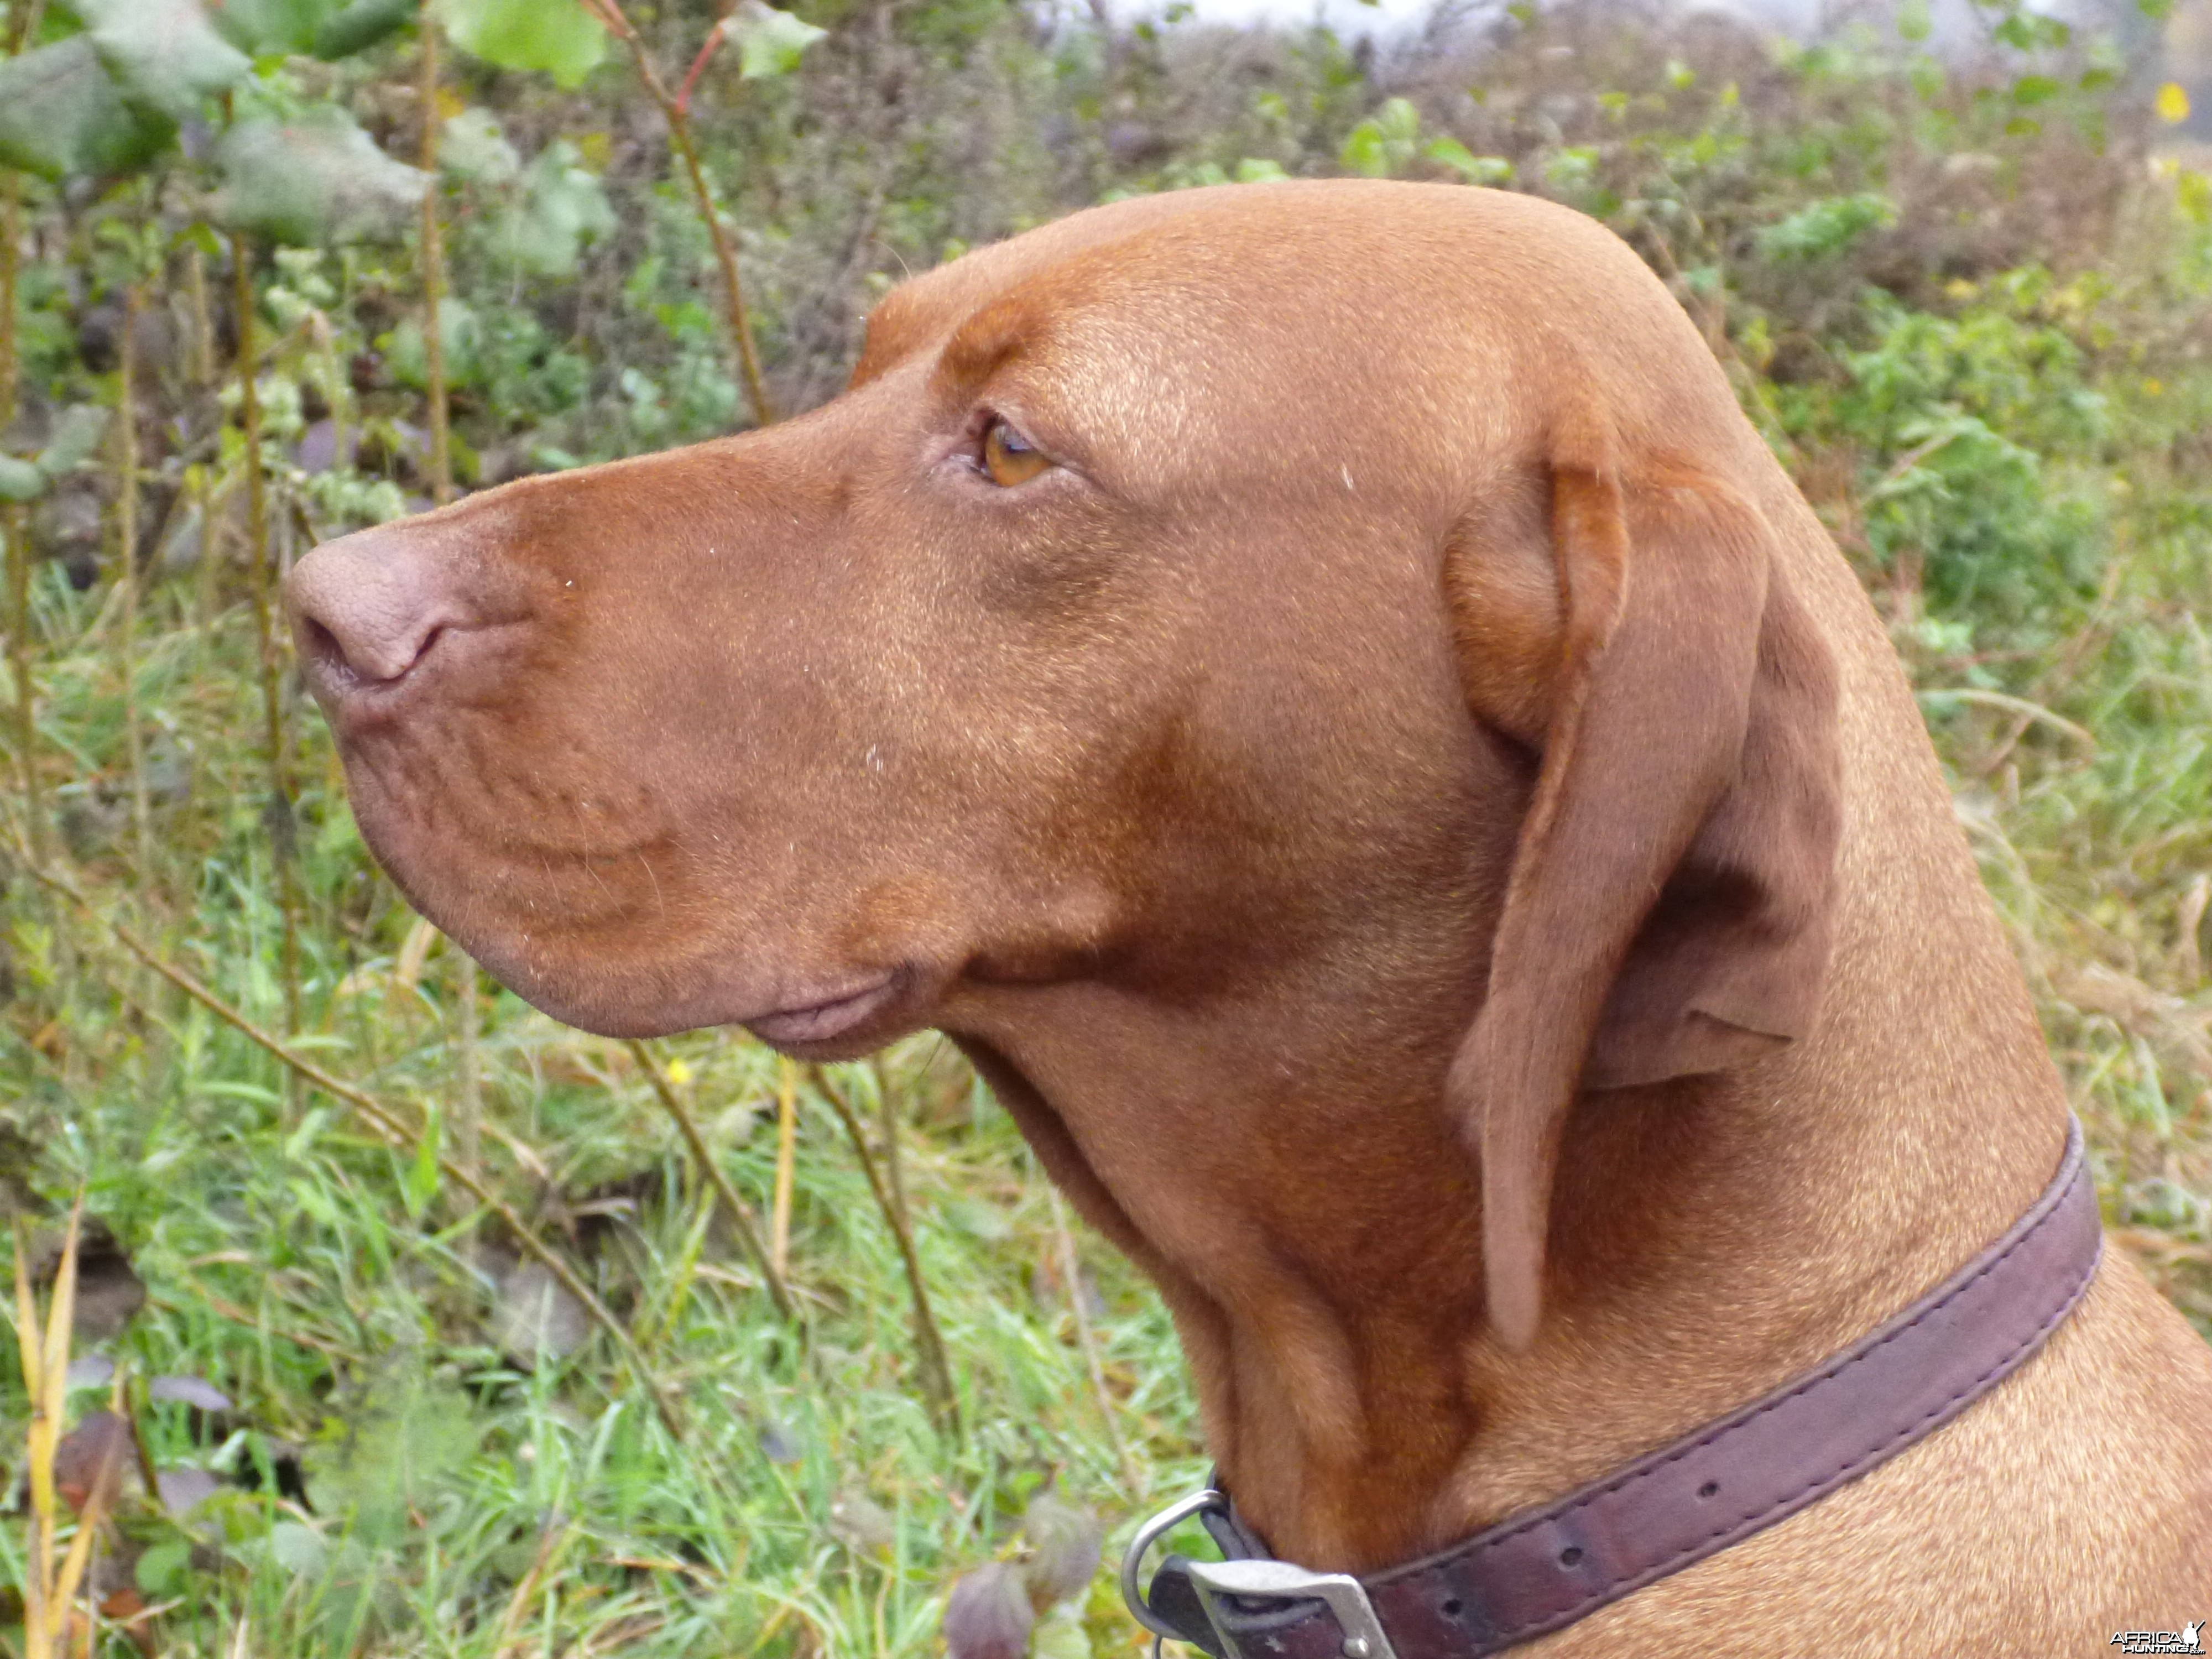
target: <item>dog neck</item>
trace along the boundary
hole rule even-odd
[[[1469,1011],[1426,963],[1394,983],[1373,967],[1314,960],[1194,1019],[1187,1002],[1093,981],[1024,989],[1018,1015],[969,1021],[962,1041],[1079,1207],[1160,1285],[1190,1360],[1209,1446],[1243,1511],[1279,1554],[1316,1568],[1370,1571],[1437,1547],[1577,1485],[1759,1395],[1880,1323],[2001,1232],[2048,1181],[2066,1108],[2007,947],[1979,894],[1942,952],[1891,938],[1893,916],[1957,912],[1962,854],[1938,843],[1930,868],[1904,858],[1864,870],[1843,920],[1827,1017],[1809,1041],[1743,1070],[1583,1097],[1569,1127],[1557,1183],[1544,1325],[1527,1352],[1506,1350],[1486,1324],[1477,1170],[1443,1106],[1443,1075]]]

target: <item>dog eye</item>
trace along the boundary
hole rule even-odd
[[[1043,453],[1003,419],[994,419],[984,434],[981,451],[981,467],[994,483],[1005,488],[1015,487],[1036,477],[1053,465]]]

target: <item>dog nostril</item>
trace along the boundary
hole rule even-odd
[[[435,547],[404,531],[379,528],[316,548],[294,568],[286,592],[302,655],[321,671],[325,692],[393,684],[411,673],[449,629],[469,626],[475,611],[455,582],[453,568]]]
[[[319,661],[335,666],[347,666],[343,648],[335,634],[320,622],[310,617],[302,616],[300,626],[301,642],[304,653]]]
[[[1579,1547],[1570,1546],[1561,1553],[1559,1559],[1560,1565],[1566,1567],[1573,1567],[1583,1559],[1583,1552]]]

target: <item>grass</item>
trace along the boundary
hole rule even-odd
[[[614,1653],[906,1656],[935,1652],[945,1595],[956,1577],[1025,1547],[1018,1523],[1040,1491],[1097,1510],[1113,1545],[1206,1468],[1170,1327],[1155,1297],[1111,1251],[1070,1224],[1007,1120],[940,1040],[924,1036],[826,1079],[880,1160],[896,1136],[898,1180],[872,1183],[823,1083],[740,1037],[701,1033],[650,1049],[729,1185],[772,1236],[787,1176],[788,1319],[633,1048],[565,1030],[489,988],[476,1007],[484,1113],[479,1151],[457,1123],[458,972],[366,858],[321,726],[283,686],[299,797],[293,835],[272,834],[254,621],[237,551],[148,583],[132,652],[153,844],[138,850],[112,580],[79,592],[47,561],[32,592],[41,777],[76,903],[9,866],[0,1030],[0,1206],[26,1228],[9,1260],[42,1273],[78,1194],[87,1218],[70,1368],[41,1343],[0,1358],[0,1654],[30,1659],[21,1601],[82,1538],[93,1620],[66,1634],[102,1655],[495,1659]],[[1462,136],[1624,228],[1690,297],[1746,398],[1872,589],[1911,673],[2090,1139],[2109,1221],[2176,1304],[2212,1335],[2212,386],[2201,324],[2212,281],[2212,197],[2148,190],[2113,248],[2073,250],[2074,276],[2022,264],[1957,277],[1948,208],[1850,216],[1877,118],[2002,149],[1943,105],[1833,66],[1697,85],[1688,133],[1598,100],[1566,149],[1493,101],[1462,110]],[[25,1476],[87,1449],[33,1424],[58,1375],[70,1425],[103,1407],[129,1416],[141,1445],[103,1527]],[[1103,1575],[1039,1629],[1039,1655],[1130,1654],[1139,1640]],[[932,1407],[895,1214],[902,1204],[951,1368],[957,1431]],[[389,479],[280,471],[277,495],[332,519],[390,508]],[[301,908],[299,1029],[288,1033],[276,854],[289,840]],[[273,1034],[374,1108],[307,1086],[242,1026]],[[526,1234],[611,1310],[619,1340],[556,1288]],[[120,943],[119,923],[239,1019],[188,997]],[[271,358],[278,392],[323,362],[305,327]],[[234,443],[209,465],[217,493],[239,472]],[[780,1156],[779,1100],[790,1083],[793,1156]],[[1907,300],[1866,299],[1879,270]]]

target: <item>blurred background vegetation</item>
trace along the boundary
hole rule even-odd
[[[720,1033],[629,1046],[559,1028],[493,988],[408,910],[363,854],[325,738],[269,621],[270,583],[313,540],[497,482],[729,432],[835,395],[872,302],[903,275],[1091,202],[1206,183],[1357,172],[1544,193],[1612,224],[1675,290],[1868,585],[1905,659],[2092,1141],[2109,1221],[2172,1297],[2212,1334],[2212,998],[2205,972],[2212,844],[2212,185],[2200,141],[2212,92],[2212,8],[2052,16],[2003,0],[1933,17],[1918,1],[1788,40],[1730,15],[1607,0],[1453,8],[1375,36],[975,0],[13,0],[0,67],[0,524],[9,547],[0,1001],[0,1191],[25,1342],[0,1357],[0,1653],[208,1656],[931,1653],[956,1579],[955,1649],[970,1657],[1136,1651],[1096,1553],[1204,1472],[1170,1326],[1149,1291],[1064,1214],[1000,1112],[939,1041],[817,1072]]]

